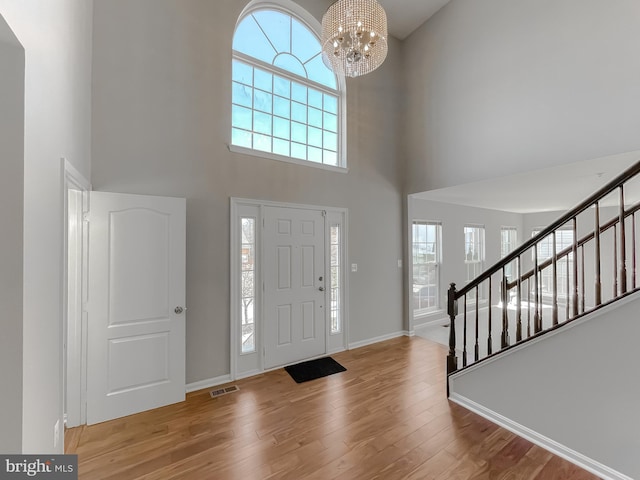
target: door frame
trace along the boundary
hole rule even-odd
[[[61,158],[62,207],[63,219],[63,239],[61,293],[62,299],[62,336],[61,341],[62,403],[64,410],[64,421],[66,426],[73,427],[86,423],[86,363],[87,341],[86,289],[88,242],[88,230],[85,217],[89,209],[89,193],[92,188],[90,182],[65,158]],[[74,213],[79,220],[80,232],[77,238],[80,244],[75,252],[74,258],[70,258],[69,218],[69,194],[73,190],[81,193],[81,201]],[[76,267],[72,275],[73,283],[70,289],[69,281],[71,260]]]
[[[349,318],[347,261],[348,243],[348,210],[344,208],[277,202],[231,197],[230,202],[230,374],[231,380],[247,377],[265,372],[264,362],[263,321],[264,302],[263,289],[263,231],[264,211],[266,207],[285,208],[320,211],[325,214],[325,273],[329,277],[331,259],[329,235],[332,225],[339,225],[341,233],[340,252],[340,275],[342,282],[340,294],[341,300],[340,304],[341,332],[333,335],[330,331],[330,308],[325,309],[326,355],[348,349]],[[242,314],[240,306],[241,300],[241,281],[240,220],[246,216],[256,220],[255,245],[257,258],[255,269],[255,302],[254,319],[255,351],[250,353],[242,353],[239,348]],[[325,289],[325,304],[329,305],[330,288]]]

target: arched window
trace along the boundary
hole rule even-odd
[[[344,114],[343,81],[323,64],[320,42],[316,33],[309,25],[317,20],[311,18],[307,21],[275,3],[254,2],[245,9],[238,22],[233,39],[232,100],[232,122],[231,145],[236,150],[294,162],[310,162],[316,165],[334,167],[347,167],[343,153]]]

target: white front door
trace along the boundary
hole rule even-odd
[[[326,353],[325,282],[324,261],[325,243],[324,218],[321,211],[293,208],[265,207],[264,215],[264,368],[270,368],[288,364]]]
[[[185,199],[91,192],[89,228],[87,388],[87,423],[92,424],[181,401],[185,399],[185,218],[186,204]]]

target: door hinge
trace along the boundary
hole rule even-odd
[[[327,212],[326,210],[322,210],[322,216],[325,217],[327,216]]]

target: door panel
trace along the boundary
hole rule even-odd
[[[88,373],[87,388],[87,423],[91,424],[185,400],[185,314],[173,310],[185,303],[185,199],[91,192],[89,235]]]
[[[324,313],[324,217],[320,211],[278,207],[265,207],[264,245],[265,257],[265,314],[264,318],[265,368],[272,368],[326,353],[326,323]]]

